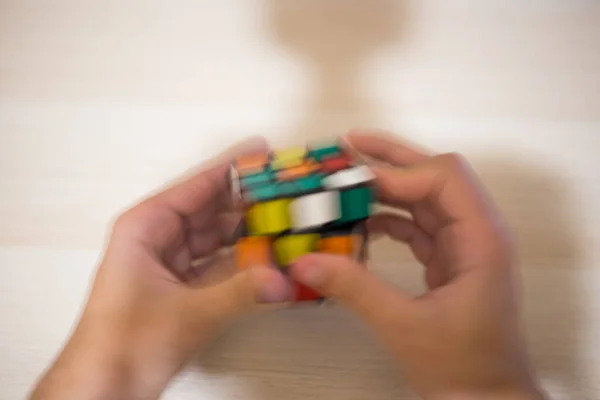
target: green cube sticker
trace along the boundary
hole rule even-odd
[[[374,201],[374,192],[369,186],[360,186],[345,190],[340,192],[341,210],[341,217],[337,222],[338,224],[342,224],[367,218],[371,215],[371,208]]]
[[[253,187],[248,189],[248,196],[249,200],[259,202],[268,200],[273,199],[279,196],[279,193],[275,184],[267,184],[269,185],[259,186]]]
[[[262,184],[270,182],[273,178],[273,173],[269,171],[265,171],[260,173],[249,175],[242,178],[242,185],[245,186],[251,186],[259,184]]]
[[[310,149],[308,155],[314,159],[319,162],[326,158],[336,156],[341,153],[340,147],[337,145],[329,145],[331,146],[319,147]]]
[[[277,189],[278,193],[280,196],[291,197],[296,196],[298,193],[298,189],[295,183],[291,181],[287,182],[279,182],[277,185]]]
[[[294,183],[299,194],[318,190],[322,188],[323,175],[319,174],[314,174],[295,180]]]

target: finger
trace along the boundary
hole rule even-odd
[[[434,246],[432,238],[425,232],[415,224],[412,220],[395,214],[386,213],[384,214],[378,214],[372,217],[368,222],[369,233],[382,234],[388,236],[394,240],[408,244],[412,252],[419,262],[426,266],[428,266],[432,256]]]
[[[368,227],[369,231],[381,234],[385,234],[395,240],[409,244],[412,252],[419,262],[426,267],[425,275],[426,283],[430,289],[438,288],[447,282],[448,278],[443,262],[436,258],[435,246],[433,238],[412,221],[407,218],[393,214],[377,214],[368,221]]]
[[[187,282],[191,285],[198,285],[207,286],[219,284],[231,278],[237,271],[234,258],[231,253],[214,253],[211,255],[206,257],[195,259],[191,264],[191,269],[194,270],[194,280]]]
[[[224,220],[229,221],[234,220],[238,222],[243,215],[242,211],[229,209],[230,210],[219,210],[215,207],[209,205],[206,209],[192,215],[186,219],[186,224],[189,230],[196,231],[201,231],[209,228],[213,228]],[[228,224],[229,227],[231,224]]]
[[[425,279],[426,283],[430,290],[436,289],[444,285],[449,281],[450,277],[446,269],[442,268],[441,264],[436,264],[433,259],[430,266],[426,269],[425,274]]]
[[[203,309],[215,320],[225,320],[243,313],[262,303],[279,303],[289,300],[291,291],[289,284],[281,272],[274,268],[258,266],[239,272],[229,279],[216,285],[200,290],[194,294],[193,302],[198,308]]]
[[[412,305],[411,300],[383,282],[370,273],[362,266],[347,257],[313,253],[297,260],[291,267],[291,274],[294,279],[316,290],[325,296],[335,298],[367,321],[379,327],[385,326],[391,322],[399,319],[408,318],[412,311]]]
[[[378,195],[386,203],[402,202],[412,204],[428,202],[444,221],[453,220],[462,220],[470,218],[483,217],[487,218],[495,214],[491,202],[487,196],[482,185],[478,181],[473,171],[461,156],[449,154],[434,157],[421,164],[409,168],[397,169],[377,167],[371,168],[376,176],[375,184]]]
[[[381,195],[378,202],[380,212],[385,213],[391,212],[397,214],[411,215],[414,223],[429,235],[433,237],[441,226],[442,221],[437,214],[433,211],[431,206],[427,202],[414,204],[389,198],[381,198]]]
[[[400,141],[389,133],[366,131],[354,131],[347,134],[348,143],[358,151],[363,154],[374,159],[388,163],[394,166],[407,166],[422,162],[430,157],[424,152],[419,150],[414,146]]]
[[[235,232],[239,225],[242,217],[241,213],[225,213],[216,216],[204,226],[195,229],[190,227],[187,234],[187,243],[193,259],[207,256],[223,247],[230,246],[234,240]]]
[[[223,190],[214,197],[205,203],[204,207],[197,211],[189,215],[186,219],[186,223],[192,230],[203,229],[206,225],[213,224],[216,217],[224,213],[234,212],[232,195],[228,190]]]
[[[210,161],[207,164],[202,170],[191,177],[154,196],[152,200],[163,203],[175,211],[181,216],[188,217],[194,213],[202,211],[210,202],[213,199],[227,195],[228,181],[228,172],[231,164],[237,156],[262,151],[267,151],[268,147],[264,138],[252,138],[237,144]]]
[[[212,231],[194,232],[188,233],[187,245],[189,249],[192,260],[204,257],[210,256],[223,247],[223,243],[221,233],[218,229]]]
[[[245,225],[244,214],[241,212],[233,212],[231,213],[227,213],[222,215],[220,219],[221,227],[220,229],[222,241],[222,246],[232,246],[236,241],[240,233],[240,229],[245,228],[244,223]]]

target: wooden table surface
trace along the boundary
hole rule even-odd
[[[460,151],[469,157],[510,219],[519,237],[525,284],[526,321],[534,359],[545,386],[559,399],[600,399],[600,158],[600,3],[592,0],[551,1],[529,0],[388,1],[384,0],[226,0],[220,1],[0,0],[0,399],[23,398],[38,375],[56,353],[77,316],[111,219],[131,203],[240,139],[257,133],[266,136],[277,147],[340,134],[353,127],[381,127],[434,151]],[[412,394],[393,369],[391,361],[362,325],[340,308],[330,307],[279,312],[243,321],[216,344],[207,357],[190,366],[164,395],[168,399],[412,399]],[[421,291],[421,272],[404,251],[384,240],[372,244],[373,270],[408,291]]]

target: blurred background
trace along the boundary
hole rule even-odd
[[[534,359],[545,385],[557,399],[597,399],[600,395],[600,197],[600,2],[593,0],[455,0],[221,0],[145,0],[0,0],[0,398],[21,398],[64,341],[78,313],[112,218],[150,191],[198,165],[231,144],[247,136],[261,133],[277,147],[338,135],[356,127],[386,129],[433,152],[460,151],[470,159],[509,218],[518,236],[525,283],[525,316]],[[409,390],[397,378],[385,354],[350,316],[335,307],[278,313],[246,321],[224,338],[209,356],[189,367],[164,398],[259,399],[412,398]],[[404,290],[421,291],[421,272],[405,251],[384,240],[372,244],[373,269]]]

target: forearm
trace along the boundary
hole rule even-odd
[[[134,351],[124,338],[113,334],[115,330],[107,327],[91,326],[79,326],[65,347],[51,367],[47,370],[38,383],[30,396],[30,400],[77,400],[81,399],[92,400],[118,399],[149,400],[158,398],[164,387],[168,381],[168,377],[157,376],[141,369],[140,362],[133,357]]]
[[[127,373],[125,368],[116,361],[107,359],[103,356],[89,354],[82,356],[76,354],[69,348],[70,344],[41,379],[31,396],[30,400],[48,400],[59,399],[63,400],[78,399],[120,399],[129,398],[130,392],[127,381]]]

